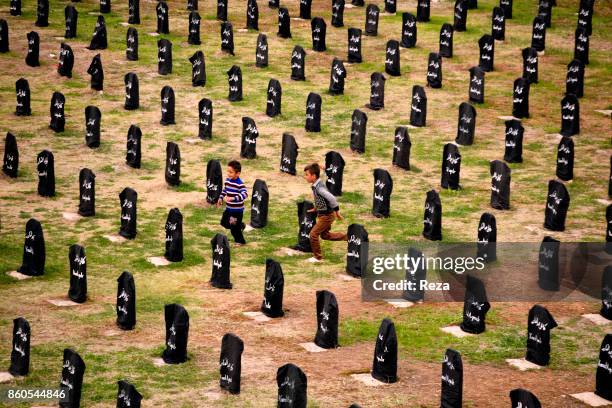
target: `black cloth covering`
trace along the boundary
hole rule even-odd
[[[506,210],[510,208],[510,194],[511,170],[505,162],[498,160],[494,160],[490,162],[491,188],[491,200],[490,198],[491,207],[501,210]]]
[[[333,151],[328,151],[325,156],[325,163],[326,185],[327,189],[335,196],[342,196],[343,178],[343,173],[345,165],[345,161],[340,153]]]
[[[180,178],[181,172],[181,158],[179,146],[173,142],[167,142],[166,151],[165,181],[168,185],[173,186],[178,186],[181,182]]]
[[[141,164],[141,143],[142,133],[140,128],[136,125],[131,125],[128,130],[126,148],[126,164],[131,167],[136,168],[140,168]]]
[[[40,65],[39,58],[39,47],[40,41],[38,33],[34,31],[32,31],[27,34],[28,48],[27,54],[25,60],[26,64],[32,67],[36,67]]]
[[[373,171],[374,180],[373,195],[372,215],[379,218],[386,218],[390,216],[390,204],[393,187],[393,181],[388,171],[383,169],[378,168]]]
[[[329,93],[333,95],[338,95],[344,93],[344,85],[347,72],[342,60],[335,58],[332,62],[330,77]]]
[[[244,343],[239,337],[232,333],[227,333],[222,337],[219,365],[220,363],[220,387],[232,394],[240,394],[241,372],[241,358],[244,347]]]
[[[231,289],[233,285],[230,281],[230,272],[231,262],[229,241],[225,235],[218,232],[211,240],[212,260],[212,270],[210,284],[214,287],[222,289]]]
[[[173,89],[167,85],[162,88],[160,96],[161,100],[161,115],[160,124],[164,125],[168,125],[175,124],[175,95]]]
[[[379,17],[380,11],[378,6],[374,4],[369,4],[366,8],[365,34],[365,35],[370,36],[377,36],[378,32],[378,27]]]
[[[460,325],[461,330],[468,333],[479,334],[485,331],[486,327],[486,315],[490,308],[490,305],[487,298],[485,286],[482,280],[468,274],[466,277],[466,286],[464,298],[463,313],[462,323]]]
[[[523,72],[522,77],[528,80],[530,84],[534,83],[538,83],[538,53],[536,49],[531,47],[527,47],[522,50],[523,64]]]
[[[322,100],[320,95],[312,92],[311,91],[308,95],[306,103],[305,126],[305,130],[308,132],[320,132],[321,130],[320,121],[321,123],[321,108]]]
[[[19,164],[19,153],[17,143],[15,136],[11,133],[7,132],[5,139],[5,146],[4,150],[2,171],[9,177],[16,178],[18,174]]]
[[[596,373],[596,379],[595,394],[609,401],[612,401],[612,372],[610,369],[612,366],[612,334],[608,333],[604,338],[601,344]]]
[[[416,17],[412,14],[405,11],[402,15],[402,33],[401,37],[400,46],[407,48],[412,48],[416,46],[417,38],[417,21]]]
[[[178,304],[166,304],[164,309],[166,338],[165,343],[166,347],[162,354],[162,358],[166,364],[178,364],[187,361],[187,351],[189,328],[189,315],[183,306]]]
[[[67,394],[66,402],[60,402],[58,407],[65,408],[76,408],[80,407],[81,395],[82,392],[83,378],[86,367],[84,362],[80,356],[73,350],[66,348],[63,353],[63,359],[61,379],[59,387],[62,390]]]
[[[240,157],[251,159],[255,158],[257,156],[256,149],[256,145],[259,134],[255,121],[249,117],[242,117],[242,133],[241,148]]]
[[[157,21],[157,28],[156,32],[159,34],[169,34],[169,18],[168,7],[167,3],[163,1],[159,1],[156,7]]]
[[[406,170],[410,170],[410,158],[411,142],[408,130],[408,128],[404,126],[396,127],[395,134],[393,152],[392,164]]]
[[[91,88],[98,91],[103,91],[104,75],[103,68],[100,54],[95,55],[92,60],[87,72],[91,77]]]
[[[265,181],[260,179],[256,179],[253,186],[251,197],[250,225],[254,228],[262,228],[267,225],[268,217],[269,193],[267,185]]]
[[[566,82],[566,94],[573,94],[580,99],[584,94],[584,82],[585,66],[583,62],[579,60],[575,59],[569,63],[567,67]]]
[[[314,17],[311,21],[312,43],[314,52],[315,51],[321,52],[326,50],[326,25],[325,20],[319,17]]]
[[[485,262],[493,262],[497,259],[496,250],[497,234],[496,219],[493,214],[484,212],[481,216],[478,226],[477,239],[477,256],[483,258]]]
[[[522,156],[522,151],[524,127],[522,125],[520,120],[512,119],[505,121],[505,147],[504,160],[510,163],[520,163],[523,161]]]
[[[352,115],[352,120],[350,140],[350,149],[354,152],[361,153],[365,153],[365,144],[367,124],[368,118],[366,114],[359,109],[355,109]]]
[[[570,196],[564,184],[555,180],[550,180],[548,183],[548,191],[545,212],[544,227],[549,230],[556,231],[564,231],[565,227],[565,221],[570,202]]]
[[[423,233],[422,234],[426,239],[434,241],[442,240],[442,208],[439,194],[434,189],[427,192],[424,209]]]
[[[139,108],[139,82],[137,74],[131,72],[126,74],[124,78],[125,90],[125,99],[124,108],[127,110],[134,110]]]
[[[428,86],[432,88],[442,88],[442,57],[437,53],[430,53],[428,58],[427,81]]]
[[[91,50],[106,49],[107,47],[107,33],[105,21],[104,17],[101,15],[99,15],[96,23],[90,44],[87,48]]]
[[[88,147],[92,148],[96,148],[100,146],[101,120],[102,115],[99,109],[95,106],[87,106],[85,109],[85,142]]]
[[[519,118],[529,118],[529,103],[530,81],[522,77],[518,78],[514,81],[513,94],[513,101],[512,116]]]
[[[379,328],[374,352],[373,363],[371,374],[373,378],[386,383],[393,383],[397,382],[397,358],[398,348],[396,331],[393,323],[389,318],[383,319]]]
[[[63,94],[59,92],[54,92],[51,99],[50,106],[50,123],[49,127],[56,132],[63,132],[65,127],[65,115],[64,111],[65,103],[65,98]]]
[[[446,350],[442,364],[441,385],[441,399],[440,408],[461,408],[463,399],[463,366],[460,353],[450,348]]]
[[[361,46],[361,42],[362,30],[357,28],[348,28],[348,48],[347,59],[349,63],[358,63],[362,62]]]
[[[368,261],[369,241],[369,237],[367,231],[363,225],[359,224],[352,224],[348,226],[347,235],[347,244],[346,267],[346,272],[350,275],[357,277],[361,277],[365,273]]]
[[[256,66],[260,68],[268,67],[268,45],[267,38],[266,34],[261,33],[258,35],[257,42],[255,60]]]
[[[117,408],[140,408],[141,406],[142,395],[138,392],[134,385],[124,380],[119,380],[118,383],[117,404]]]
[[[25,376],[29,374],[30,356],[30,349],[31,331],[29,323],[25,318],[20,317],[13,320],[13,330],[12,345],[10,361],[10,365],[8,371],[12,376]]]
[[[193,45],[201,45],[200,35],[200,31],[201,17],[197,11],[191,11],[189,15],[188,34],[188,44]]]
[[[204,55],[202,51],[196,51],[189,59],[192,65],[192,86],[196,87],[199,86],[204,86],[206,83],[206,74],[205,59]]]
[[[579,101],[576,95],[568,94],[561,100],[561,129],[559,133],[564,136],[572,136],[580,133],[580,116]]]
[[[72,5],[67,5],[64,10],[65,18],[65,33],[64,37],[67,39],[76,38],[77,34],[78,18],[78,12],[76,8]]]
[[[410,125],[417,127],[422,127],[426,126],[427,108],[427,98],[425,90],[422,86],[414,85],[412,89],[412,98],[410,116]]]
[[[306,54],[304,50],[300,45],[296,45],[292,51],[291,60],[291,80],[305,80],[305,62]]]
[[[538,258],[538,286],[542,289],[548,291],[559,291],[560,287],[559,263],[560,241],[557,240],[549,236],[545,236],[540,246]]]
[[[312,202],[307,200],[297,202],[297,212],[299,229],[298,230],[297,244],[292,247],[294,249],[303,252],[312,252],[309,235],[316,222],[316,212],[308,212],[315,207]]]
[[[282,88],[279,81],[275,79],[270,79],[267,90],[266,115],[270,117],[274,117],[281,114],[282,96]]]
[[[38,220],[32,218],[27,221],[25,229],[25,235],[22,264],[17,271],[25,275],[34,276],[38,276],[44,274],[46,256],[44,236],[42,226]]]
[[[134,239],[137,234],[137,192],[127,186],[119,195],[121,210],[121,226],[119,232],[120,235],[127,239]]]
[[[378,72],[371,73],[371,85],[370,102],[366,106],[373,110],[379,110],[384,108],[384,88],[386,79],[384,75]]]
[[[557,152],[557,159],[556,174],[559,179],[566,181],[573,180],[574,154],[574,143],[572,138],[564,135],[558,145]]]
[[[282,38],[291,38],[290,17],[288,9],[283,7],[279,7],[278,12],[278,31],[277,35]]]
[[[28,81],[23,78],[21,78],[16,81],[15,90],[16,88],[16,105],[15,116],[31,116],[30,95],[30,89]]]
[[[536,408],[541,408],[541,403],[535,395],[529,391],[524,389],[515,389],[510,392],[511,403],[513,407]]]
[[[81,245],[75,244],[70,246],[68,255],[70,267],[70,285],[68,293],[68,297],[74,302],[79,303],[84,303],[87,298],[87,286],[86,257],[85,250]]]
[[[138,32],[134,27],[129,27],[126,34],[126,59],[129,61],[137,61],[139,57],[138,52]]]
[[[222,191],[223,186],[223,182],[221,165],[219,160],[212,159],[208,161],[206,171],[206,184],[207,192],[206,201],[210,204],[216,204],[219,198]]]
[[[165,226],[165,252],[164,257],[171,262],[179,262],[183,260],[183,216],[178,208],[172,208],[168,214]]]
[[[466,102],[462,102],[459,107],[457,134],[455,141],[457,144],[464,145],[473,145],[477,113],[474,107],[470,104]]]
[[[453,45],[454,29],[452,25],[448,23],[444,23],[440,28],[439,39],[439,54],[441,57],[452,58],[453,54]]]
[[[117,326],[123,330],[129,330],[133,329],[136,323],[136,293],[134,279],[131,273],[124,271],[117,279],[118,284],[117,291],[116,312],[117,316],[116,321]]]
[[[444,145],[442,158],[441,181],[441,187],[447,189],[456,190],[461,188],[460,184],[461,156],[458,146],[453,143],[448,143]]]
[[[307,408],[307,378],[303,371],[296,365],[289,363],[278,368],[276,376],[276,380],[278,388],[278,393],[277,408]]]
[[[297,175],[296,167],[297,161],[297,157],[299,153],[299,147],[296,141],[294,136],[288,133],[283,133],[282,138],[281,156],[280,171],[293,175]]]
[[[339,310],[337,301],[335,296],[332,292],[325,290],[320,290],[316,292],[317,331],[314,339],[314,343],[321,348],[330,349],[338,347],[338,332]]]
[[[247,0],[246,19],[246,28],[248,29],[259,30],[258,23],[259,14],[258,9],[258,5],[256,0]]]
[[[231,23],[227,21],[221,23],[220,33],[221,37],[221,51],[231,54],[229,55],[234,55],[233,27]]]
[[[234,64],[227,72],[228,78],[228,88],[229,86],[228,100],[232,102],[238,101],[242,101],[242,75],[240,67]]]
[[[550,330],[554,329],[557,325],[556,321],[546,308],[540,305],[535,305],[529,310],[528,321],[528,328],[526,360],[538,365],[543,366],[548,365],[550,357]]]
[[[479,67],[476,66],[469,69],[470,74],[470,78],[469,89],[468,94],[470,102],[477,103],[484,103],[485,99],[485,72]]]
[[[95,216],[95,174],[88,168],[84,168],[80,170],[79,177],[79,202],[78,213],[82,216]]]
[[[44,150],[37,155],[38,188],[38,194],[44,197],[51,197],[55,196],[55,186],[54,163],[54,157],[52,151]]]
[[[282,268],[279,262],[269,258],[266,258],[266,263],[264,289],[264,294],[261,309],[262,313],[269,317],[275,318],[284,316],[283,305],[284,279]]]
[[[169,40],[165,39],[161,39],[157,41],[158,47],[158,73],[161,75],[167,75],[172,73],[172,44]]]

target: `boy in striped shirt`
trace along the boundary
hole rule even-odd
[[[239,161],[233,160],[228,163],[227,171],[227,175],[222,192],[216,206],[221,206],[225,201],[226,207],[221,220],[221,225],[230,231],[237,245],[241,245],[246,243],[242,231],[246,227],[242,221],[244,209],[244,202],[248,196],[246,187],[240,178],[241,170],[241,165]]]

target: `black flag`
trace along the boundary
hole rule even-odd
[[[392,76],[401,76],[400,67],[400,57],[399,42],[395,40],[388,40],[386,48],[385,71],[388,74]]]
[[[178,364],[187,361],[187,349],[189,329],[189,315],[183,306],[178,304],[166,304],[164,309],[165,319],[165,326],[166,338],[165,343],[166,347],[161,355],[166,364]]]
[[[537,408],[541,408],[541,404],[537,397],[534,394],[527,390],[521,389],[515,389],[510,392],[510,397],[512,406],[514,407]]]
[[[548,236],[545,236],[540,246],[538,260],[538,285],[541,289],[549,291],[559,291],[560,287],[559,264],[560,241]]]
[[[92,60],[87,72],[91,77],[91,88],[98,91],[102,91],[103,89],[104,76],[102,64],[100,54],[97,54]]]
[[[320,132],[321,130],[320,124],[321,120],[321,108],[322,100],[319,94],[313,93],[312,92],[308,94],[306,103],[305,126],[305,130],[308,132]]]
[[[346,267],[346,272],[351,275],[356,277],[360,277],[364,275],[366,270],[368,260],[369,240],[368,234],[364,226],[360,224],[352,224],[348,226],[347,235],[347,244]]]
[[[252,118],[248,117],[242,117],[242,132],[241,149],[240,156],[248,159],[252,159],[257,156],[256,151],[256,146],[257,140],[259,133],[255,122]]]
[[[212,139],[213,112],[213,108],[211,99],[204,98],[200,100],[198,105],[199,117],[199,139]]]
[[[278,12],[278,31],[277,35],[282,38],[291,38],[290,20],[290,16],[287,8],[279,7]]]
[[[79,201],[78,214],[85,217],[95,215],[95,174],[88,168],[84,168],[80,170],[79,177]]]
[[[246,21],[246,28],[249,29],[259,30],[258,23],[258,19],[259,15],[258,10],[258,5],[256,0],[247,0]]]
[[[474,107],[470,104],[466,102],[462,102],[459,107],[458,123],[457,130],[456,143],[462,145],[473,145],[474,137],[475,130],[477,113]]]
[[[107,33],[104,16],[99,15],[96,23],[90,44],[87,48],[91,50],[103,49],[107,49]]]
[[[267,90],[266,115],[270,117],[274,117],[281,114],[282,90],[281,86],[279,81],[275,79],[270,79]]]
[[[453,27],[455,31],[459,32],[466,31],[468,10],[469,6],[469,0],[456,0],[454,7],[454,20]]]
[[[137,125],[131,125],[128,131],[127,137],[126,152],[126,164],[131,167],[136,168],[140,168],[141,164],[141,141],[142,133],[140,129]]]
[[[5,140],[5,146],[3,160],[3,165],[2,170],[7,176],[12,178],[16,178],[18,174],[19,160],[19,153],[16,139],[14,135],[9,132],[7,132]]]
[[[140,24],[140,0],[128,0],[128,23],[131,24]]]
[[[258,35],[257,42],[255,60],[256,66],[260,68],[268,67],[268,45],[267,38],[266,34],[261,33]]]
[[[368,36],[377,36],[378,28],[379,12],[379,7],[374,4],[369,4],[366,8],[365,34]]]
[[[332,26],[337,27],[344,27],[343,20],[345,4],[345,0],[332,0],[332,7],[331,22]]]
[[[9,373],[14,376],[25,376],[29,373],[30,353],[30,347],[31,331],[29,323],[25,318],[20,317],[13,320],[13,330],[12,347],[10,361]]]
[[[221,23],[220,33],[221,37],[221,51],[231,54],[229,55],[234,55],[233,27],[231,23],[227,21]]]
[[[569,63],[567,67],[566,84],[566,94],[573,94],[579,98],[583,96],[584,79],[585,67],[584,63],[580,60],[574,59]]]
[[[558,178],[564,181],[568,181],[573,179],[574,155],[574,143],[572,138],[567,136],[563,136],[558,146],[557,153],[557,159],[556,174]]]
[[[495,40],[501,41],[505,41],[505,16],[504,11],[502,7],[494,7],[492,15],[492,35]]]
[[[406,170],[410,170],[410,156],[411,144],[410,137],[408,132],[408,128],[404,126],[396,127],[395,134],[393,152],[392,164],[397,166]]]
[[[405,48],[412,48],[416,46],[417,38],[417,24],[416,26],[417,19],[413,14],[405,12],[406,13],[402,13],[402,33],[400,45]]]
[[[350,149],[354,152],[361,153],[365,153],[365,148],[366,130],[368,118],[366,114],[358,109],[355,109],[352,115],[352,121],[350,139]]]
[[[196,51],[189,59],[192,65],[192,87],[203,86],[206,84],[206,71],[204,54],[200,51]]]
[[[314,17],[311,22],[311,26],[312,42],[313,50],[321,52],[326,50],[326,24],[324,20],[319,17]]]
[[[550,330],[554,329],[557,325],[556,321],[546,308],[540,305],[535,305],[530,309],[528,317],[528,325],[527,348],[525,359],[535,364],[542,366],[548,365],[550,357]]]
[[[358,63],[362,62],[361,47],[361,40],[362,30],[357,28],[348,28],[348,53],[347,58],[349,63]]]
[[[424,213],[423,230],[422,235],[427,239],[434,241],[442,240],[442,208],[439,195],[434,189],[427,192],[424,209]]]
[[[138,54],[138,32],[134,27],[129,27],[127,31],[126,38],[126,59],[130,61],[137,61],[139,57]]]
[[[460,184],[461,156],[458,146],[453,143],[448,143],[444,145],[442,161],[441,178],[441,187],[447,189],[456,190],[461,188]]]
[[[332,292],[325,290],[316,291],[317,331],[313,342],[318,346],[327,349],[338,348],[338,332],[339,310],[337,301],[335,296]]]
[[[50,106],[50,123],[49,127],[56,132],[63,132],[65,127],[65,113],[64,115],[65,98],[63,94],[59,92],[54,92],[51,99]]]
[[[513,94],[513,102],[512,115],[517,118],[529,118],[529,103],[530,83],[528,79],[522,77],[518,78],[514,81]]]
[[[161,99],[161,117],[160,124],[164,125],[168,125],[175,124],[175,96],[172,87],[167,85],[162,88],[160,97]]]
[[[137,192],[127,186],[119,195],[121,210],[121,226],[119,232],[120,235],[127,239],[134,239],[137,234]]]
[[[384,88],[386,79],[383,74],[378,72],[371,73],[371,87],[370,102],[366,106],[373,110],[379,110],[384,108]]]
[[[283,305],[284,277],[280,263],[267,257],[266,264],[263,301],[261,307],[261,312],[269,317],[275,318],[284,316]]]
[[[67,5],[64,10],[65,18],[65,33],[64,37],[67,39],[76,38],[77,34],[78,12],[76,8],[72,5]]]
[[[609,401],[612,401],[612,372],[609,367],[612,367],[612,334],[608,333],[604,338],[601,345],[600,350],[596,373],[596,379],[595,394]]]
[[[305,80],[305,60],[306,54],[304,50],[300,45],[296,45],[292,51],[291,60],[291,80]]]
[[[280,171],[293,175],[296,175],[296,167],[297,157],[299,153],[299,147],[296,142],[294,136],[288,133],[283,133],[282,138],[281,156]]]
[[[117,404],[117,408],[141,408],[141,403],[142,397],[140,393],[136,390],[135,386],[128,382],[121,379],[118,383]]]
[[[344,94],[344,84],[347,73],[346,69],[341,59],[334,58],[332,62],[330,77],[329,93],[333,95]]]
[[[173,142],[167,142],[166,153],[165,180],[168,185],[172,186],[176,186],[180,185],[181,163],[181,158],[179,146]]]
[[[207,189],[206,201],[210,204],[216,204],[219,198],[222,191],[223,186],[223,182],[221,165],[219,160],[212,159],[208,161],[206,171],[206,191]]]
[[[242,101],[242,75],[240,67],[234,64],[227,72],[228,78],[228,83],[229,89],[228,100],[232,102],[238,101]]]
[[[201,44],[200,37],[200,28],[201,18],[199,14],[195,11],[191,11],[189,15],[188,34],[188,44],[193,45],[197,45]]]
[[[478,226],[477,237],[477,256],[484,258],[485,262],[493,262],[497,259],[496,254],[496,247],[497,235],[496,220],[494,215],[490,213],[482,213]]]
[[[505,147],[504,160],[510,163],[522,163],[522,147],[524,128],[519,120],[512,119],[505,121]]]
[[[546,28],[546,23],[544,19],[540,16],[536,16],[533,21],[532,38],[531,47],[536,49],[536,51],[540,52],[545,50]]]
[[[25,232],[25,237],[23,253],[22,264],[17,271],[25,275],[34,276],[43,275],[44,271],[46,255],[43,230],[40,222],[32,218],[26,223]]]
[[[572,136],[580,133],[580,120],[579,101],[575,94],[567,94],[561,101],[561,129],[559,133],[564,136]]]
[[[220,363],[220,387],[232,394],[240,394],[241,370],[241,358],[244,347],[243,341],[237,336],[231,333],[227,333],[222,337],[219,365]]]
[[[70,287],[68,293],[68,297],[73,301],[77,303],[82,303],[86,301],[87,297],[87,284],[86,261],[85,249],[81,246],[77,244],[70,246],[69,250],[70,278]]]
[[[428,59],[427,80],[427,84],[432,88],[442,88],[442,59],[440,54],[431,52],[429,55]]]
[[[390,202],[393,189],[393,181],[389,172],[383,169],[378,168],[373,171],[374,180],[373,197],[372,213],[375,217],[382,218],[386,218],[390,216]]]
[[[297,244],[292,247],[294,249],[303,252],[312,252],[309,234],[316,222],[316,211],[307,211],[313,209],[314,207],[313,203],[307,200],[297,202],[297,211],[299,228]]]
[[[386,318],[382,320],[378,331],[374,353],[372,370],[371,374],[373,378],[386,383],[393,383],[397,382],[397,356],[398,348],[396,332],[394,324],[390,319]]]
[[[440,408],[461,408],[463,399],[463,367],[460,353],[450,348],[446,350],[442,364],[441,385],[441,399]]]
[[[233,285],[230,280],[230,269],[231,263],[229,242],[227,238],[224,234],[218,233],[211,239],[212,261],[212,270],[210,282],[211,285],[217,288],[224,289],[231,289]]]
[[[345,162],[341,154],[335,151],[328,151],[325,156],[325,163],[326,185],[327,189],[335,196],[342,196],[343,178],[343,173],[345,165]]]
[[[529,83],[538,83],[538,54],[536,49],[531,47],[527,47],[522,50],[523,64],[523,72],[522,77],[528,80]]]
[[[168,7],[167,2],[161,1],[156,5],[157,23],[157,28],[156,32],[159,34],[169,34],[169,22]]]
[[[55,196],[55,186],[54,163],[54,157],[52,151],[44,150],[37,155],[38,188],[38,194],[44,197],[51,197]]]
[[[37,5],[37,19],[35,23],[36,27],[46,27],[50,24],[48,23],[49,11],[49,0],[38,0]]]
[[[158,73],[161,75],[167,75],[172,73],[172,44],[169,40],[165,39],[161,39],[157,41],[158,47]]]
[[[307,408],[307,378],[303,371],[296,365],[289,363],[278,368],[276,376],[276,380],[278,388],[278,399],[277,408]]]
[[[30,97],[30,90],[28,80],[21,78],[16,81],[16,107],[15,114],[18,116],[31,116]]]
[[[561,182],[554,180],[550,180],[548,184],[548,191],[545,212],[544,228],[554,231],[564,231],[565,227],[565,221],[570,202],[570,196],[565,186]]]
[[[40,41],[39,36],[37,32],[32,31],[27,34],[28,48],[27,54],[25,60],[27,65],[32,67],[36,67],[40,65],[39,60],[39,45]]]
[[[183,260],[183,216],[178,208],[172,208],[168,214],[165,226],[165,252],[164,257],[171,262],[179,262]]]
[[[495,41],[492,35],[486,34],[480,38],[478,42],[480,50],[479,66],[484,72],[489,72],[494,70],[494,59]]]
[[[468,92],[470,102],[479,103],[484,103],[485,85],[485,72],[479,67],[476,66],[469,69],[470,75],[469,91]]]
[[[454,29],[452,25],[448,23],[444,23],[441,27],[439,37],[439,54],[441,57],[452,58],[453,54],[453,41]]]
[[[86,124],[85,129],[85,142],[88,147],[93,148],[99,147],[100,145],[101,111],[95,106],[87,106],[85,109],[85,120]]]
[[[136,296],[135,285],[133,277],[129,272],[125,271],[117,278],[118,286],[117,292],[116,311],[117,317],[116,322],[119,327],[124,330],[129,330],[133,329],[136,323]]]
[[[139,82],[138,78],[136,74],[132,72],[129,73],[124,76],[125,90],[125,101],[124,108],[127,110],[134,110],[139,108]]]
[[[410,117],[410,125],[417,127],[422,127],[426,126],[427,106],[427,98],[424,87],[418,85],[414,85],[412,89],[412,97]]]
[[[510,208],[510,193],[511,171],[507,164],[505,162],[498,160],[490,161],[491,189],[491,196],[490,203],[493,208],[503,210]]]
[[[468,274],[466,278],[466,286],[464,298],[463,315],[463,319],[460,328],[465,332],[474,334],[478,334],[484,332],[486,327],[485,319],[490,306],[488,301],[484,284],[481,280]]]
[[[83,378],[86,367],[84,362],[80,356],[73,350],[66,348],[63,353],[63,359],[61,380],[59,388],[65,393],[66,397],[65,402],[60,402],[58,407],[65,408],[76,408],[80,407]]]
[[[428,22],[430,19],[430,6],[431,0],[417,0],[417,13],[416,17],[418,22]]]
[[[262,228],[267,225],[268,213],[269,193],[267,185],[265,181],[260,179],[256,179],[253,186],[251,198],[251,202],[250,225],[254,228]]]

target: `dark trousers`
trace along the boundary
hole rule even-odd
[[[227,229],[229,229],[236,243],[245,244],[246,242],[243,235],[242,231],[245,226],[243,222],[242,223],[243,213],[242,211],[239,212],[229,211],[226,209],[223,214],[221,221],[221,225]]]

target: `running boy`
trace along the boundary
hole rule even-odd
[[[222,192],[216,206],[221,206],[225,201],[226,207],[221,220],[221,225],[230,230],[234,239],[237,244],[241,245],[246,243],[242,231],[246,227],[242,221],[244,209],[244,202],[248,195],[246,187],[240,178],[241,170],[241,162],[233,160],[228,163],[227,171],[227,175]]]
[[[339,212],[339,206],[337,200],[328,190],[320,178],[320,166],[316,163],[312,163],[304,168],[304,177],[306,181],[312,184],[312,188],[314,199],[314,208],[310,212],[317,212],[316,224],[312,229],[309,236],[313,255],[308,261],[312,263],[321,262],[323,258],[320,245],[319,236],[325,240],[339,241],[342,240],[346,241],[347,237],[346,233],[336,232],[330,232],[330,230],[335,218],[343,219]]]

